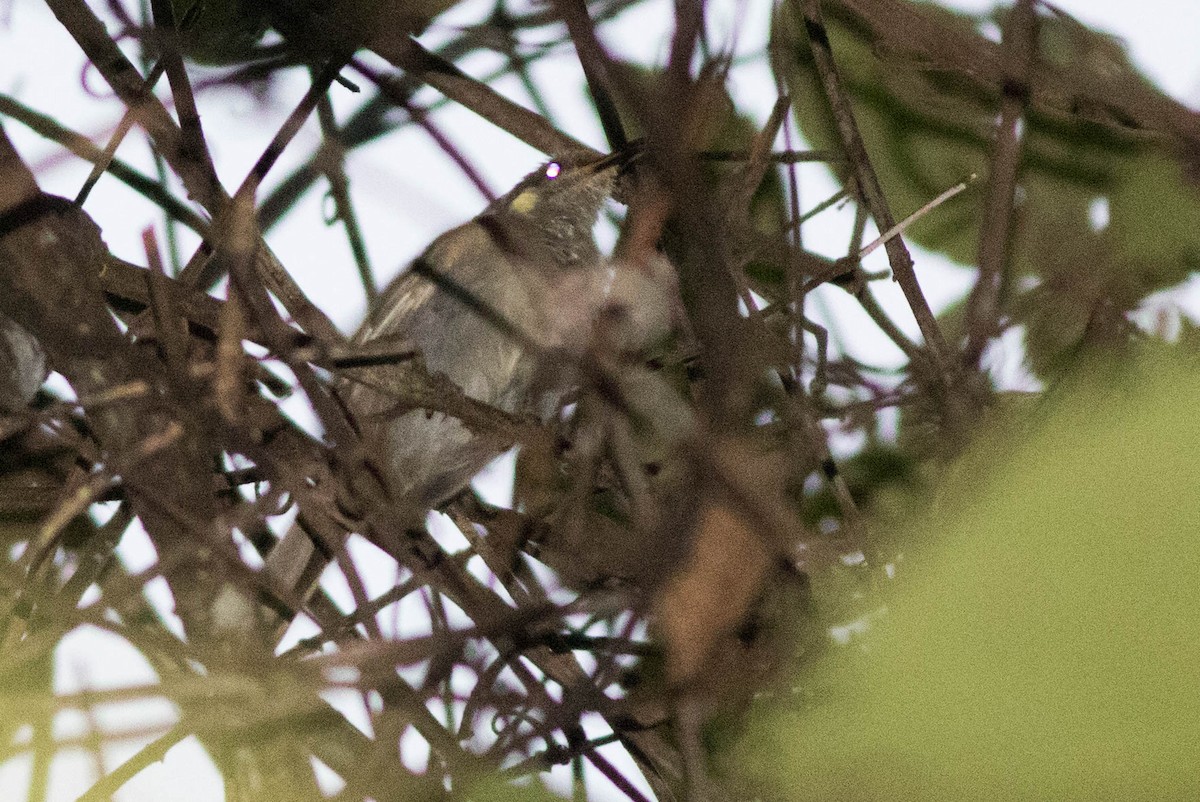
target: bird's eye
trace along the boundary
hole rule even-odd
[[[561,172],[561,165],[556,162],[550,162],[545,169],[545,177],[550,180],[557,178]]]

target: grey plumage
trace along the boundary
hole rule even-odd
[[[548,413],[553,403],[530,397],[542,349],[561,349],[586,336],[588,320],[603,287],[604,269],[591,233],[602,204],[611,193],[619,160],[581,157],[557,159],[537,169],[475,219],[436,238],[414,267],[398,277],[382,294],[353,339],[358,345],[386,338],[418,348],[429,371],[443,373],[473,398],[512,413]],[[395,491],[423,507],[437,506],[459,492],[484,465],[500,453],[501,445],[474,434],[455,418],[419,410],[396,415],[388,387],[404,381],[404,364],[353,370],[347,377],[346,400],[368,437],[377,433],[382,439]]]
[[[612,194],[619,169],[632,158],[627,153],[604,157],[583,153],[564,155],[538,168],[473,220],[438,237],[421,256],[380,295],[353,340],[356,346],[388,340],[420,351],[428,370],[444,374],[473,398],[512,413],[546,415],[558,405],[556,393],[534,392],[542,357],[586,344],[592,315],[601,298],[607,272],[593,238],[593,229],[605,199]],[[396,389],[404,386],[407,365],[400,363],[350,369],[339,379],[342,393],[368,444],[382,453],[393,492],[402,500],[423,508],[439,506],[465,488],[473,476],[508,445],[473,433],[456,419],[423,410],[397,410]],[[267,570],[277,583],[307,599],[325,561],[298,526],[293,528],[267,557]]]

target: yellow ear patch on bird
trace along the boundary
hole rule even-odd
[[[538,195],[536,191],[532,189],[526,189],[517,195],[510,204],[510,209],[516,213],[527,214],[537,205],[538,199]]]

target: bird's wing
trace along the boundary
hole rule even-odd
[[[512,383],[525,381],[523,363],[526,359],[519,344],[497,328],[495,323],[440,286],[432,278],[409,269],[392,282],[381,295],[353,340],[358,344],[387,337],[420,348],[428,370],[443,373],[475,399],[514,411],[520,399],[514,396]],[[523,329],[522,322],[536,318],[523,268],[494,246],[487,230],[474,221],[444,234],[420,257],[429,269],[445,277],[491,312]]]
[[[354,344],[360,344],[386,337],[405,340],[414,313],[427,303],[437,289],[430,281],[406,269],[406,271],[393,280],[379,297],[353,338]]]
[[[519,412],[527,400],[536,360],[494,322],[497,315],[517,325],[538,319],[523,266],[492,244],[488,231],[477,223],[469,223],[437,239],[420,259],[429,267],[423,272],[408,271],[395,279],[381,295],[354,339],[357,344],[387,338],[419,348],[429,371],[444,374],[470,397],[510,412]],[[501,451],[503,445],[469,431],[458,419],[418,410],[396,415],[388,390],[405,386],[407,363],[350,370],[346,399],[368,436],[384,444],[392,477],[402,491],[428,504],[437,504],[460,490],[478,470]],[[447,277],[457,288],[450,292],[427,274],[431,270]],[[492,312],[492,319],[478,311],[479,305]],[[465,291],[476,303],[468,303],[460,296]]]

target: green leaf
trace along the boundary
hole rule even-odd
[[[1200,512],[1195,465],[1200,442],[1193,401],[1200,393],[1197,365],[1152,357],[1131,370],[1099,370],[1090,383],[1065,390],[1033,420],[995,429],[952,467],[932,504],[927,498],[911,524],[910,542],[924,544],[907,554],[885,617],[876,624],[865,651],[845,650],[803,681],[811,703],[802,711],[767,713],[735,759],[752,766],[753,781],[773,787],[784,798],[1057,800],[1195,798],[1200,791],[1200,628],[1200,555],[1195,534]]]
[[[188,58],[200,64],[223,65],[240,63],[253,57],[255,49],[267,30],[267,16],[262,4],[253,0],[172,0],[176,25],[180,27],[182,48]]]
[[[1083,260],[1082,240],[1094,233],[1089,222],[1089,208],[1097,198],[1107,198],[1112,219],[1109,244],[1113,257],[1090,267],[1129,287],[1137,298],[1175,283],[1200,260],[1199,195],[1182,177],[1174,159],[1135,130],[1125,130],[1069,97],[1046,97],[1044,92],[1027,114],[1011,253],[1014,275],[1048,275],[1046,243],[1054,243],[1054,249]],[[874,166],[897,219],[905,216],[971,172],[986,177],[1000,97],[999,82],[987,74],[967,74],[939,66],[921,45],[837,3],[825,3],[828,32],[837,66]],[[1123,85],[1145,83],[1117,42],[1057,14],[1039,18],[1039,56],[1051,68]],[[794,4],[785,4],[775,27],[778,40],[788,43],[785,73],[802,133],[815,148],[838,148],[835,126]],[[943,206],[909,228],[911,241],[966,265],[976,261],[985,192],[978,192]],[[902,8],[938,24],[956,44],[996,55],[1000,46],[977,33],[986,17],[956,13],[920,2]]]
[[[1143,286],[1163,287],[1179,283],[1192,271],[1200,268],[1200,198],[1194,179],[1189,180],[1182,174],[1179,163],[1162,152],[1149,150],[1135,157],[1119,162],[1120,178],[1109,194],[1110,221],[1107,232],[1116,256],[1128,264],[1131,269],[1140,269]]]

